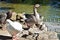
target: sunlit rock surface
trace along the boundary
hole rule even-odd
[[[55,32],[51,32],[47,31],[47,32],[40,33],[36,33],[29,35],[28,34],[25,38],[23,37],[19,37],[19,40],[59,40],[57,36],[57,33]]]

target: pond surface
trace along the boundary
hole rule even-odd
[[[60,9],[51,7],[51,8],[48,9],[46,13],[45,11],[45,15],[44,15],[47,20],[50,21],[60,21]]]

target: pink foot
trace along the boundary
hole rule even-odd
[[[19,40],[17,36],[13,36],[12,40]]]
[[[2,30],[5,31],[6,29],[6,27],[2,27]]]

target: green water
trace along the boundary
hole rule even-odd
[[[45,10],[45,11],[43,11],[44,13],[41,13],[45,17],[45,19],[47,19],[49,21],[51,19],[51,21],[54,21],[55,20],[55,21],[60,21],[60,9],[57,8],[54,8],[52,6],[48,7],[48,9]],[[47,7],[47,6],[46,6]],[[43,9],[42,10],[43,10]]]
[[[49,22],[50,20],[51,18],[51,21],[55,21],[53,20],[58,21],[59,20],[60,22],[60,9],[58,8],[53,8],[52,6],[46,5],[42,5],[40,6],[42,7],[38,8],[38,12],[43,16],[44,16],[44,21],[46,21],[46,18]],[[33,13],[33,5],[27,4],[14,4],[10,3],[0,2],[0,11],[5,9],[8,8],[10,8],[7,10],[12,10],[18,13],[20,13],[25,12],[29,14],[29,13]]]

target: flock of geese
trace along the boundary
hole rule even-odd
[[[42,30],[41,28],[43,23],[44,24],[43,22],[40,21],[43,20],[43,17],[37,12],[37,8],[41,6],[39,4],[36,4],[36,5],[35,4],[33,9],[33,14],[25,14],[25,13],[23,14],[23,18],[20,18],[24,20],[25,23],[27,23],[27,26],[30,26],[34,24]],[[22,28],[22,24],[19,22],[18,21],[12,21],[12,20],[10,20],[10,17],[12,16],[12,13],[8,12],[7,15],[5,15],[5,17],[4,16],[2,20],[0,20],[0,21],[3,21],[1,23],[4,24],[6,21],[7,27],[6,28],[8,31],[13,36],[17,35],[19,32],[23,31],[24,29]],[[18,20],[18,18],[15,19]],[[18,15],[16,17],[18,17]],[[3,19],[5,19],[5,21]],[[31,24],[31,25],[28,24]],[[19,19],[19,20],[21,20]],[[34,23],[32,24],[32,23]],[[41,23],[40,22],[41,22]],[[47,31],[47,30],[46,31]]]

